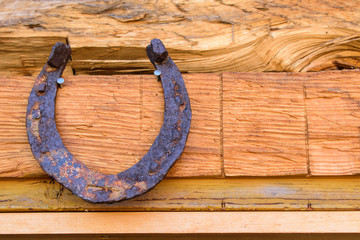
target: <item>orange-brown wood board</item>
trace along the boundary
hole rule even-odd
[[[168,175],[174,177],[272,176],[291,175],[351,175],[359,173],[359,112],[360,88],[358,82],[360,71],[334,71],[314,73],[234,73],[212,74],[183,74],[191,100],[193,116],[188,142],[183,154]],[[56,116],[57,126],[67,148],[80,160],[90,167],[105,173],[116,173],[126,169],[138,161],[147,151],[161,127],[163,115],[163,99],[161,86],[152,75],[121,75],[117,76],[66,76],[64,88],[59,91],[57,99]],[[25,119],[27,100],[34,77],[0,77],[0,177],[45,176],[32,155],[26,138]]]

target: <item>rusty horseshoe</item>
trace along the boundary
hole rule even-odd
[[[27,135],[34,156],[44,171],[76,195],[86,200],[94,203],[119,201],[133,198],[147,192],[156,186],[164,177],[183,152],[189,131],[192,113],[191,112],[190,102],[183,78],[177,67],[170,57],[162,42],[158,39],[153,39],[146,49],[149,59],[156,69],[155,75],[159,75],[163,87],[165,107],[163,124],[159,133],[146,155],[138,162],[130,168],[117,174],[108,175],[89,169],[80,161],[76,159],[65,147],[57,130],[55,120],[55,99],[59,85],[58,81],[70,57],[71,50],[69,46],[62,43],[56,43],[45,65],[36,80],[28,101],[26,120]]]

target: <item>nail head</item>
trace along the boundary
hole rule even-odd
[[[161,71],[159,70],[155,70],[154,73],[155,76],[160,76],[161,75]]]
[[[59,87],[62,88],[62,84],[64,83],[64,79],[62,78],[58,78],[57,81]]]

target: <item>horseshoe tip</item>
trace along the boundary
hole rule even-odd
[[[147,46],[146,50],[148,57],[155,67],[155,63],[162,63],[168,56],[168,52],[165,47],[161,40],[156,38],[152,40],[151,39],[150,45]]]
[[[63,65],[66,65],[67,62],[70,57],[71,51],[71,50],[70,46],[60,42],[57,42],[53,47],[50,55],[47,62],[51,67],[59,68],[60,67]]]

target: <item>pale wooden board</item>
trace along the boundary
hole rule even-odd
[[[310,168],[312,175],[352,175],[360,173],[360,83],[359,85],[360,76],[359,72],[349,72],[339,73],[331,72],[327,74],[326,81],[323,80],[324,73],[312,73],[309,77],[312,79],[306,83],[306,96],[307,118],[309,133],[309,146]]]
[[[151,39],[156,37],[163,40],[173,58],[183,72],[258,71],[316,71],[335,67],[332,61],[339,60],[356,67],[360,66],[359,40],[360,28],[358,22],[360,11],[358,0],[338,1],[334,0],[298,2],[293,0],[275,0],[270,3],[253,0],[244,2],[231,0],[221,1],[175,1],[167,0],[147,2],[136,0],[130,2],[102,1],[89,0],[85,1],[71,0],[65,1],[43,1],[1,0],[0,5],[0,50],[3,61],[0,62],[0,75],[19,74],[37,74],[50,51],[49,47],[59,40],[48,37],[56,35],[61,39],[66,38],[73,49],[73,59],[72,66],[78,74],[150,73],[152,67],[145,54],[145,48]]]
[[[151,239],[162,240],[166,240],[170,239],[175,240],[237,240],[265,240],[263,239],[272,240],[345,240],[358,240],[360,236],[360,233],[347,233],[341,234],[337,233],[333,234],[329,233],[303,233],[298,234],[290,233],[286,234],[282,233],[278,234],[264,234],[260,233],[250,234],[246,234],[242,233],[238,234],[225,234],[221,233],[215,234],[188,234],[184,233],[180,234],[143,234],[138,234],[69,234],[44,234],[14,235],[1,235],[1,240],[49,240],[47,239],[56,240],[147,240]]]
[[[298,175],[307,175],[306,125],[304,103],[304,90],[302,84],[302,78],[286,77],[285,73],[281,74],[229,73],[223,73],[223,128],[224,150],[224,167],[226,176],[247,176]]]
[[[117,173],[125,170],[140,160],[150,147],[161,127],[163,116],[163,97],[161,83],[157,82],[153,75],[128,75],[126,76],[107,76],[96,77],[86,76],[66,77],[64,87],[58,92],[56,112],[57,127],[66,147],[80,160],[90,167],[105,173]],[[220,77],[215,74],[195,74],[184,76],[191,101],[193,113],[191,128],[186,148],[184,153],[168,175],[175,177],[204,176],[221,176],[220,139]],[[0,177],[16,177],[45,175],[33,157],[27,139],[25,125],[25,118],[27,101],[34,79],[30,77],[2,77],[0,81],[0,110],[2,118],[0,120]]]
[[[167,212],[107,213],[6,213],[0,214],[0,234],[117,234],[134,234],[138,233],[149,234],[153,234],[160,233],[167,234],[171,233],[176,234],[186,233],[190,234],[209,233],[360,233],[360,212],[323,212],[207,212]]]
[[[169,178],[164,180],[149,193],[131,200],[109,204],[94,204],[87,202],[76,196],[56,182],[48,179],[0,179],[0,212],[62,211],[250,211],[301,211],[348,210],[357,211],[360,207],[360,178],[337,178],[253,178],[231,179],[179,179]]]

